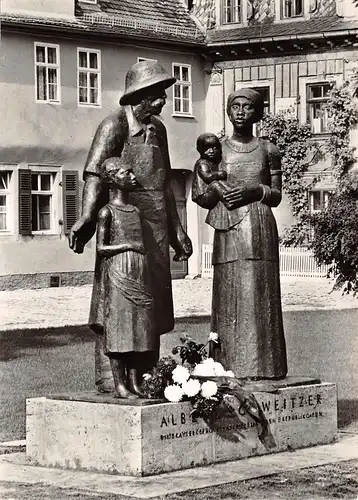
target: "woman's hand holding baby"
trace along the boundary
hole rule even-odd
[[[229,190],[223,193],[223,202],[228,210],[232,210],[239,207],[244,206],[257,201],[260,201],[263,195],[263,189],[261,185],[242,185]]]

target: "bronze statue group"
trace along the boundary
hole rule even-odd
[[[175,260],[187,260],[192,253],[192,245],[180,222],[171,185],[171,170],[166,131],[162,122],[157,118],[166,102],[166,90],[176,81],[155,61],[143,61],[134,65],[127,73],[124,93],[120,100],[120,108],[100,124],[93,140],[84,170],[83,213],[71,230],[70,247],[79,254],[97,229],[97,257],[89,323],[96,334],[96,382],[98,390],[105,392],[114,389],[117,397],[134,399],[141,396],[141,376],[156,364],[159,357],[160,336],[174,329],[173,303],[169,255],[169,245],[175,250]],[[213,261],[214,270],[211,327],[221,338],[221,348],[214,351],[214,357],[239,378],[252,380],[285,378],[287,371],[286,349],[283,328],[279,273],[278,236],[276,223],[271,209],[281,202],[281,171],[279,150],[269,141],[253,136],[253,126],[263,116],[263,102],[260,94],[250,89],[241,89],[228,96],[227,113],[233,126],[233,135],[221,142],[213,133],[203,133],[197,139],[197,149],[200,156],[194,167],[192,186],[192,198],[198,205],[209,210],[206,222],[214,228]]]

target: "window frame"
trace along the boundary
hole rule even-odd
[[[228,9],[226,5],[229,0],[222,0],[221,3],[220,14],[221,22],[220,24],[225,27],[234,25],[243,24],[244,8],[245,0],[230,0],[238,4],[239,8],[234,6],[232,11],[239,10],[238,17],[237,15],[237,20],[233,21],[229,21],[225,20],[226,15],[224,14],[226,13]]]
[[[35,102],[42,104],[50,104],[61,105],[61,70],[60,49],[60,45],[43,42],[34,42],[34,62],[35,94]],[[42,67],[56,69],[57,73],[57,100],[45,99],[39,99],[38,96],[39,82],[38,84],[37,69],[38,67]],[[42,63],[37,61],[37,47],[45,47],[46,59],[47,57],[47,48],[54,48],[56,51],[56,57],[57,63],[55,64],[46,62]],[[48,82],[47,80],[46,89],[47,98],[49,94],[48,89]]]
[[[192,87],[192,67],[190,64],[174,62],[172,64],[172,75],[174,76],[175,72],[175,68],[177,65],[180,69],[180,75],[182,78],[182,68],[188,68],[188,81],[182,80],[177,79],[173,86],[172,94],[173,98],[173,111],[172,116],[177,117],[193,117],[193,110]],[[178,99],[175,95],[175,90],[178,86],[181,89],[187,85],[189,92],[189,99],[188,97],[189,105],[189,111],[177,111],[175,108],[175,104]],[[179,96],[180,102],[180,106],[182,109],[182,102],[186,99],[182,97],[182,90],[180,90],[180,98]]]
[[[15,193],[13,188],[14,182],[15,170],[13,165],[8,165],[2,164],[0,167],[0,172],[6,172],[8,175],[8,189],[0,189],[0,196],[6,196],[6,210],[5,214],[6,224],[6,229],[0,229],[0,235],[6,235],[13,234],[14,230],[14,217],[15,209],[14,211],[15,203]]]
[[[306,86],[306,97],[305,101],[306,113],[306,123],[310,126],[312,135],[317,135],[328,134],[329,132],[327,127],[328,123],[328,116],[325,116],[323,123],[325,126],[324,130],[323,128],[318,132],[313,129],[313,122],[311,122],[311,106],[315,103],[324,103],[328,101],[328,97],[323,96],[318,98],[314,98],[309,96],[310,88],[328,85],[331,87],[333,83],[328,81],[317,81],[319,82],[307,83]]]
[[[322,212],[328,206],[329,196],[335,191],[332,189],[323,188],[319,189],[315,188],[308,191],[309,205],[309,210],[310,214],[316,214]],[[314,209],[314,193],[320,193],[320,203],[324,205],[323,208],[318,209]]]
[[[37,164],[29,164],[29,168],[31,175],[36,174],[51,174],[52,179],[51,192],[50,223],[50,229],[46,230],[32,230],[32,212],[31,215],[31,235],[35,236],[42,235],[57,235],[61,234],[61,226],[58,222],[62,219],[62,210],[60,201],[61,199],[61,166],[53,166]],[[34,193],[31,185],[31,200]]]
[[[324,78],[317,76],[299,77],[298,94],[300,97],[299,110],[298,114],[300,123],[309,125],[307,114],[307,89],[308,85],[318,85],[324,83],[328,83],[331,85],[339,85],[343,83],[343,75],[335,74],[333,75],[325,75]],[[330,133],[328,132],[313,134],[314,137],[323,137]]]
[[[304,0],[281,0],[281,10],[280,15],[282,20],[293,20],[304,17],[305,15],[305,4]],[[302,5],[302,10],[300,14],[294,14],[290,16],[285,15],[285,11],[287,6],[287,1],[290,1],[292,6],[292,3],[297,3],[295,2],[301,1]]]
[[[32,208],[31,219],[32,223],[31,234],[37,234],[52,233],[54,226],[54,219],[53,215],[54,211],[53,203],[54,191],[53,186],[54,188],[55,175],[50,172],[40,172],[31,170],[31,200]],[[36,204],[37,224],[38,228],[40,224],[40,208],[38,203],[41,196],[49,196],[49,215],[50,227],[47,229],[33,229],[33,220],[34,200],[35,196],[37,201]],[[50,190],[45,190],[41,189],[41,182],[40,180],[42,175],[49,175],[50,181]],[[37,189],[33,189],[32,184],[33,176],[37,175]]]
[[[298,22],[309,19],[310,15],[310,6],[309,4],[310,0],[302,0],[302,8],[303,12],[302,15],[297,15],[290,17],[284,17],[285,0],[275,0],[275,22]]]
[[[97,49],[87,48],[81,47],[77,47],[77,103],[78,107],[89,108],[102,108],[102,69],[101,54],[101,50]],[[89,81],[89,75],[92,73],[98,75],[98,103],[84,102],[80,102],[80,72],[86,73],[87,77],[87,86],[85,87],[87,92],[87,97],[89,97],[91,87],[88,85]],[[89,54],[93,53],[97,55],[97,60],[98,68],[86,68],[80,67],[80,52],[85,52],[87,55],[87,60],[89,60]]]
[[[266,108],[269,114],[271,111],[271,90],[269,85],[258,85],[260,86],[253,85],[251,88],[256,91],[260,88],[269,90],[268,91],[268,104],[267,108],[264,104],[264,111]],[[253,127],[253,132],[255,136],[259,137],[263,137],[263,134],[260,133],[264,130],[261,127],[261,119],[260,121],[254,124]],[[264,114],[265,116],[265,111]]]

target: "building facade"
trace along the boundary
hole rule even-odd
[[[179,80],[167,93],[168,97],[162,116],[167,128],[173,174],[173,186],[180,216],[194,242],[195,254],[188,264],[173,263],[173,277],[199,272],[198,209],[189,196],[191,171],[196,160],[195,139],[201,132],[204,119],[205,83],[203,79],[203,64],[199,49],[204,40],[203,34],[180,2],[173,2],[171,8],[155,9],[154,1],[147,3],[145,17],[138,2],[124,1],[110,2],[38,1],[2,0],[2,17],[0,84],[2,97],[0,135],[0,243],[2,257],[0,267],[0,287],[41,286],[90,281],[94,265],[95,244],[94,239],[87,245],[84,254],[77,255],[68,248],[67,234],[78,216],[82,186],[82,172],[95,131],[101,120],[117,109],[119,99],[124,90],[125,73],[140,59],[155,59]]]
[[[82,183],[81,174],[94,133],[101,120],[116,109],[124,87],[125,73],[139,59],[156,59],[177,78],[177,84],[169,90],[163,118],[167,128],[173,175],[173,186],[180,215],[193,242],[194,253],[187,264],[173,267],[173,277],[201,274],[201,247],[212,242],[212,229],[204,223],[206,213],[191,201],[191,174],[197,155],[195,148],[196,136],[205,131],[230,134],[231,128],[225,112],[227,94],[240,87],[250,87],[262,92],[267,112],[275,113],[289,109],[304,123],[309,123],[315,140],[327,138],[327,121],[324,106],[331,85],[347,79],[357,58],[358,8],[353,0],[172,0],[164,2],[149,0],[144,5],[135,0],[1,0],[1,54],[0,77],[1,94],[0,157],[0,288],[82,283],[90,281],[94,264],[95,245],[93,239],[87,246],[84,254],[76,255],[68,248],[67,236],[80,211]],[[307,175],[312,177],[319,174],[320,180],[306,198],[312,211],[322,209],[334,184],[327,159],[312,165]],[[289,204],[285,198],[275,212],[280,231],[292,222]]]
[[[315,142],[327,139],[327,116],[324,105],[333,84],[339,84],[348,79],[357,60],[358,12],[356,2],[349,0],[201,0],[197,5],[197,14],[207,26],[207,57],[211,64],[208,70],[210,81],[206,98],[206,128],[215,132],[231,133],[231,125],[226,115],[224,104],[229,93],[239,88],[250,87],[260,92],[264,99],[266,112],[276,113],[288,110],[303,123],[309,123]],[[315,177],[320,179],[307,194],[307,202],[311,211],[321,210],[327,202],[329,194],[334,188],[335,184],[331,174],[329,157],[311,164],[306,175],[308,185]],[[274,210],[280,232],[294,221],[287,198],[284,196],[281,205]],[[202,15],[204,11],[211,14],[208,18]],[[358,143],[354,134],[353,141]]]

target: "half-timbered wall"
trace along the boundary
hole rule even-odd
[[[265,57],[215,63],[209,79],[206,106],[206,130],[216,133],[223,133],[230,135],[232,131],[232,126],[226,114],[226,103],[228,95],[236,89],[244,87],[269,87],[269,112],[276,113],[289,109],[305,124],[307,117],[307,106],[306,97],[307,85],[315,83],[334,82],[340,83],[348,78],[352,65],[357,58],[358,50],[354,48],[350,50],[334,51],[330,50],[324,53],[299,54],[290,56]],[[307,181],[320,177],[317,189],[329,190],[334,188],[334,181],[330,174],[329,159],[326,158],[312,165],[307,174]],[[294,221],[287,200],[285,196],[282,203],[275,212],[280,232]],[[353,138],[358,143],[358,133]],[[208,235],[208,241],[212,235]]]
[[[305,88],[308,83],[329,81],[338,83],[344,80],[349,67],[349,62],[357,58],[357,50],[352,51],[332,52],[314,54],[307,54],[269,58],[228,61],[217,64],[223,71],[222,77],[225,103],[229,93],[240,87],[253,87],[266,86],[270,87],[270,112],[275,113],[288,108],[294,108],[301,121],[305,121],[305,109],[306,103]],[[224,115],[224,105],[222,109],[223,117],[216,122],[220,123],[224,117],[226,134],[230,129],[230,123]]]

